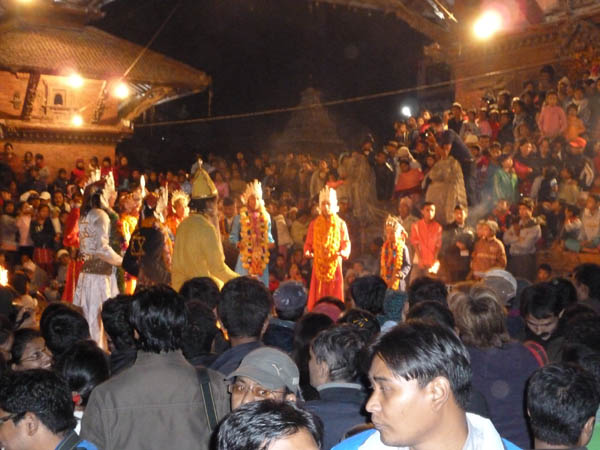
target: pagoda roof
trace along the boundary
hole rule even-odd
[[[0,24],[0,68],[14,72],[36,72],[44,74],[62,75],[72,70],[87,78],[103,80],[122,77],[127,70],[143,49],[143,47],[112,35],[91,26],[74,25],[70,26],[46,24],[33,24],[13,19]],[[151,50],[147,50],[124,79],[130,83],[169,86],[180,92],[199,92],[207,88],[211,82],[210,76],[202,71]]]

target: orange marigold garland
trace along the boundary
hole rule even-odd
[[[403,262],[403,251],[405,243],[404,238],[400,239],[396,239],[393,243],[386,240],[382,248],[381,255],[380,274],[390,289],[398,290],[401,279],[400,275]]]
[[[241,227],[240,248],[240,255],[243,267],[247,270],[250,275],[261,276],[268,264],[269,260],[269,233],[268,229],[269,222],[268,217],[264,211],[259,211],[256,218],[257,224],[253,224],[251,215],[245,206],[240,211],[240,223]]]
[[[401,270],[403,263],[403,252],[407,235],[404,229],[398,219],[392,216],[388,216],[385,224],[386,240],[381,250],[380,275],[384,280],[389,288],[394,290],[398,290],[401,279]]]
[[[329,219],[321,215],[316,218],[313,229],[314,268],[316,277],[320,282],[329,282],[333,281],[338,265],[338,259],[341,241],[341,232],[340,219],[336,214],[332,214]]]

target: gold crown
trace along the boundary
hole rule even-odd
[[[196,171],[193,176],[191,199],[205,199],[218,196],[217,188],[207,172],[199,165],[198,169]]]

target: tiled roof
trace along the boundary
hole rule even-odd
[[[96,79],[108,79],[122,76],[141,51],[142,47],[104,32],[91,26],[73,27],[30,25],[14,21],[0,25],[0,68],[22,72],[36,71],[46,74],[62,74],[67,70],[76,71],[85,77]],[[206,88],[210,83],[210,77],[204,72],[148,49],[126,78],[130,82],[172,86],[183,90],[200,91]]]

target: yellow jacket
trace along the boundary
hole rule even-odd
[[[202,214],[191,214],[177,228],[172,264],[172,287],[178,291],[184,282],[195,277],[210,277],[216,282],[220,289],[230,279],[240,276],[226,266],[221,242],[213,225]]]

